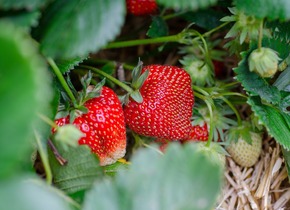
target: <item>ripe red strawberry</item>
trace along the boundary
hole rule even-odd
[[[126,149],[126,132],[125,127],[124,116],[120,102],[117,95],[110,88],[106,87],[102,87],[101,94],[99,97],[92,98],[84,103],[84,105],[88,110],[88,112],[79,116],[74,119],[73,124],[77,126],[85,135],[85,136],[79,139],[79,145],[86,144],[91,148],[92,152],[96,153],[100,161],[100,165],[106,165],[114,163],[117,160],[125,155]],[[69,123],[69,116],[55,120],[56,124],[59,126],[61,126]]]
[[[157,9],[157,4],[155,0],[126,0],[126,4],[128,13],[132,14],[136,16],[146,15],[150,15],[155,13]]]
[[[171,140],[179,140],[188,138],[191,127],[190,119],[192,115],[192,110],[194,103],[194,97],[191,85],[191,80],[189,74],[183,69],[173,66],[152,65],[143,67],[142,72],[149,70],[149,75],[139,90],[144,100],[140,103],[135,101],[131,98],[127,105],[125,105],[124,110],[126,124],[136,133],[142,135],[149,136]]]
[[[189,141],[207,141],[208,139],[208,127],[206,123],[202,124],[204,125],[194,125],[191,127],[191,131],[188,139],[186,140]]]

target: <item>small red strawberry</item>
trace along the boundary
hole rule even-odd
[[[125,127],[124,116],[120,102],[117,95],[110,88],[106,87],[102,87],[100,96],[87,100],[83,105],[88,109],[88,113],[84,113],[77,117],[73,120],[73,124],[77,126],[85,135],[84,137],[80,138],[78,142],[80,145],[85,144],[91,148],[92,152],[96,153],[100,161],[100,165],[106,165],[114,163],[117,160],[125,155],[126,149],[126,132]],[[62,126],[69,123],[69,116],[55,120],[55,122],[58,126]]]
[[[130,98],[129,102],[124,108],[125,120],[127,125],[136,133],[141,135],[167,139],[170,140],[179,140],[188,138],[191,127],[190,119],[192,115],[192,110],[194,103],[194,97],[191,85],[191,80],[189,75],[185,70],[178,67],[158,65],[151,65],[143,67],[142,72],[149,72],[148,76],[139,90],[143,100],[139,103]]]
[[[185,140],[187,141],[207,141],[208,139],[208,127],[206,123],[202,124],[204,125],[194,125],[192,126],[190,134],[188,139]]]
[[[150,15],[155,13],[157,9],[157,4],[155,0],[126,0],[126,4],[128,13],[135,15],[135,16]]]

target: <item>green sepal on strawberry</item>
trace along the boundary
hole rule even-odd
[[[140,74],[142,76],[145,72],[149,72],[145,80],[139,90],[143,100],[139,102],[130,97],[128,102],[124,107],[124,111],[126,123],[132,131],[140,135],[162,138],[170,140],[175,140],[186,139],[188,136],[191,128],[191,124],[190,120],[194,103],[194,97],[191,85],[191,80],[189,75],[185,70],[175,66],[154,65],[144,66]]]
[[[229,153],[233,159],[236,163],[243,167],[249,167],[253,166],[257,162],[262,150],[262,135],[253,131],[251,125],[248,123],[244,123],[244,124],[236,127],[232,127],[227,133],[227,140],[229,144],[226,148]]]
[[[140,16],[151,15],[155,14],[158,8],[158,6],[155,0],[126,0],[126,2],[127,12],[136,16]]]
[[[85,144],[88,145],[95,154],[99,157],[100,165],[106,165],[114,163],[125,155],[126,149],[126,133],[124,116],[121,104],[116,94],[110,88],[106,87],[101,84],[94,87],[89,85],[91,77],[90,75],[84,77],[81,81],[85,89],[77,96],[81,103],[74,106],[77,106],[70,109],[69,115],[56,119],[55,122],[59,127],[69,124],[74,125],[85,135],[78,140],[79,145]],[[85,107],[79,110],[78,107]],[[56,129],[52,129],[53,134]],[[80,111],[85,109],[85,112]]]

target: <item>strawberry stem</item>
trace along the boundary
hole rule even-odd
[[[96,68],[90,66],[84,65],[80,65],[80,67],[90,70],[91,70],[96,73],[105,77],[128,92],[129,93],[131,93],[135,91],[130,87],[117,79],[110,75]]]
[[[189,34],[185,31],[183,31],[175,35],[160,37],[148,39],[141,39],[125,41],[116,42],[112,42],[103,48],[105,49],[120,48],[125,47],[129,47],[141,45],[153,44],[169,42],[180,42],[184,41],[185,36],[186,36]],[[217,31],[230,23],[229,22],[225,22],[217,27],[207,32],[206,32],[200,36],[198,36],[192,39],[191,42],[197,41],[198,40],[202,37],[206,37]]]
[[[177,42],[183,37],[179,36],[182,34],[180,33],[176,35],[174,35],[161,37],[149,39],[141,39],[125,41],[115,42],[110,43],[103,49],[108,49],[125,47],[129,47],[141,45],[154,44],[168,42]]]
[[[239,113],[232,103],[227,99],[225,97],[221,96],[220,98],[232,109],[235,114],[237,118],[237,122],[240,127],[242,125],[242,121]]]
[[[262,20],[260,24],[258,38],[258,49],[260,50],[262,48],[262,44],[263,32],[263,27],[264,21]]]
[[[207,147],[209,147],[211,142],[213,138],[214,127],[213,124],[213,110],[214,104],[211,103],[207,100],[205,100],[205,102],[209,110],[210,117],[209,128],[209,133],[208,140],[206,144]]]
[[[49,63],[53,70],[55,74],[59,80],[62,86],[68,95],[74,105],[78,104],[77,103],[77,101],[71,90],[68,85],[66,81],[61,72],[55,63],[53,59],[49,58],[47,58],[48,63]]]
[[[41,141],[39,134],[38,135],[37,131],[34,131],[34,135],[35,137],[36,143],[41,160],[45,171],[46,177],[46,181],[48,185],[51,185],[52,183],[52,173],[49,162],[48,157],[46,151],[46,147],[45,149]]]

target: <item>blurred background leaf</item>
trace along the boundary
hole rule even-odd
[[[210,161],[208,157],[201,152],[196,150],[195,144],[188,144],[183,147],[180,145],[174,144],[169,146],[164,156],[151,149],[145,149],[139,152],[133,157],[131,167],[126,171],[122,171],[115,176],[115,180],[107,180],[95,183],[93,189],[87,193],[84,203],[84,210],[102,209],[119,210],[128,210],[139,209],[137,210],[160,209],[172,210],[181,209],[191,209],[200,210],[212,208],[220,191],[222,183],[222,169],[216,164]]]
[[[21,169],[21,163],[29,158],[28,152],[32,150],[33,128],[47,132],[47,126],[39,119],[38,114],[49,115],[51,112],[50,103],[52,96],[50,75],[48,73],[46,65],[43,59],[39,54],[36,44],[25,31],[12,25],[11,23],[0,22],[0,28],[6,30],[0,30],[0,102],[1,106],[0,113],[0,131],[1,135],[0,142],[0,169],[0,177],[8,176],[16,173],[16,171]]]
[[[15,178],[8,181],[0,181],[1,188],[0,189],[0,209],[23,210],[70,210],[72,209],[72,207],[77,205],[68,197],[60,191],[43,183],[42,180],[38,180],[37,178],[30,176],[23,176],[20,178]]]

